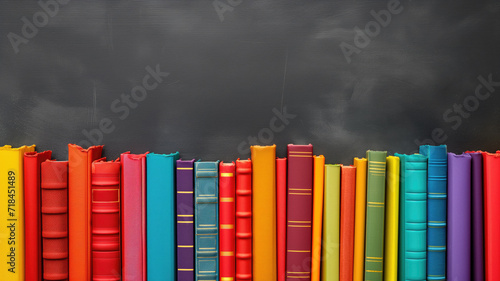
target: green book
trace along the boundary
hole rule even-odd
[[[384,255],[384,229],[385,207],[385,191],[386,169],[386,161],[387,151],[367,151],[368,168],[367,177],[367,204],[366,213],[365,270],[365,281],[383,281]]]

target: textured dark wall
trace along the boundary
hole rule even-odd
[[[325,154],[329,163],[351,163],[354,156],[363,156],[366,149],[385,149],[391,152],[411,153],[425,138],[437,143],[445,142],[455,152],[479,148],[492,151],[499,148],[500,132],[500,63],[500,1],[338,1],[254,0],[152,1],[69,1],[41,0],[50,4],[45,10],[35,1],[1,1],[0,13],[0,144],[37,144],[39,150],[52,149],[57,159],[67,159],[67,143],[88,144],[94,142],[82,132],[91,132],[94,140],[105,144],[105,155],[115,159],[122,151],[167,153],[179,150],[184,158],[220,159],[225,161],[249,157],[245,142],[265,144],[271,142],[278,144],[278,154],[284,157],[287,143],[313,143],[317,154]],[[368,41],[358,32],[368,26],[373,34]],[[289,115],[285,127],[275,112],[283,111]],[[157,67],[163,72],[156,80],[149,78]],[[144,78],[149,85],[145,96],[141,91]],[[126,100],[133,90],[140,101]],[[494,81],[487,87],[482,83],[478,77]],[[375,23],[374,14],[380,14],[383,25]],[[352,53],[347,59],[341,47]]]

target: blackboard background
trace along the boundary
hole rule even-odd
[[[315,154],[324,154],[328,163],[351,163],[354,156],[363,156],[366,149],[382,149],[390,152],[410,153],[417,149],[416,140],[430,139],[434,128],[442,128],[450,151],[459,152],[469,149],[495,150],[500,148],[500,87],[458,124],[442,118],[445,112],[474,94],[480,76],[500,82],[500,1],[401,1],[402,12],[392,16],[390,23],[348,63],[338,45],[344,42],[354,45],[355,27],[363,28],[374,18],[369,12],[387,9],[388,1],[351,1],[244,0],[220,19],[211,1],[73,1],[59,7],[59,11],[25,44],[20,44],[17,55],[8,37],[9,33],[22,34],[23,16],[31,21],[35,13],[42,10],[37,1],[2,1],[0,11],[0,144],[37,144],[39,150],[51,149],[58,160],[67,159],[67,144],[88,140],[81,131],[97,129],[102,119],[109,118],[115,127],[111,133],[102,134],[106,157],[115,158],[123,151],[165,153],[180,151],[183,158],[229,161],[250,156],[237,146],[268,127],[273,117],[273,108],[296,115],[281,132],[276,132],[270,141],[278,145],[278,156],[285,156],[287,143],[311,143],[315,145]],[[171,74],[123,119],[110,109],[113,101],[142,83],[147,65]]]

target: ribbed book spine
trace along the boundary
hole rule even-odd
[[[386,201],[386,212],[385,235],[385,250],[384,255],[385,259],[384,268],[384,281],[397,281],[398,277],[397,273],[398,263],[398,253],[399,223],[399,188],[400,166],[400,159],[395,156],[388,156],[387,159]]]
[[[340,222],[340,245],[339,276],[339,280],[346,281],[352,281],[353,277],[353,261],[354,239],[355,194],[355,190],[356,184],[355,180],[356,176],[356,167],[352,166],[341,166],[341,192],[340,199],[341,197]]]
[[[248,160],[237,160],[236,163],[236,280],[239,281],[252,280],[252,162],[249,158]]]
[[[400,280],[426,280],[426,270],[427,244],[426,242],[427,232],[427,157],[419,154],[405,155],[396,153],[395,156],[399,157],[401,163],[400,186],[400,225],[399,248],[399,263],[398,270]]]
[[[196,280],[219,280],[219,268],[218,219],[218,161],[214,162],[195,162],[195,231],[196,237],[195,242],[196,276]]]
[[[446,246],[447,196],[447,149],[446,145],[434,146],[424,145],[420,147],[420,153],[428,157],[428,194],[427,236],[427,280],[446,280]]]
[[[235,280],[235,163],[225,163],[221,162],[219,165],[219,240],[220,280]]]
[[[365,280],[380,281],[383,279],[384,258],[383,253],[384,247],[385,191],[386,167],[386,151],[367,151],[368,166],[367,179],[366,231],[365,254]]]
[[[41,198],[42,232],[43,280],[50,280],[59,281],[68,280],[69,276],[68,261],[69,256],[68,241],[68,161],[46,161],[41,164]]]
[[[194,163],[195,159],[190,160],[177,160],[176,173],[176,178],[177,202],[176,206],[177,210],[177,281],[194,281]]]
[[[92,188],[91,192],[92,206],[92,261],[93,263],[92,280],[99,281],[103,280],[110,281],[121,280],[120,224],[120,179],[121,163],[113,161],[108,163],[103,160],[97,160],[92,163]]]
[[[313,203],[313,217],[312,240],[311,277],[311,281],[319,281],[321,274],[321,254],[322,238],[323,216],[324,187],[325,157],[322,155],[314,156],[314,162]]]
[[[323,256],[321,270],[321,281],[339,281],[340,251],[340,188],[341,184],[340,180],[341,174],[341,166],[337,165],[325,164],[324,200],[323,219],[323,243],[322,250],[324,254]]]
[[[355,222],[354,245],[353,279],[353,281],[362,281],[364,278],[364,262],[365,240],[366,194],[367,161],[367,158],[359,158],[355,157],[353,163],[356,168],[356,190],[355,194],[356,198],[355,205]]]

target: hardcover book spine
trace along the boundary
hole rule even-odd
[[[448,280],[456,280],[463,279],[470,280],[471,272],[471,262],[470,258],[471,252],[471,242],[470,238],[471,226],[471,156],[468,154],[456,155],[453,153],[448,153],[448,192],[449,196],[448,203],[448,243],[447,268],[448,276]]]
[[[196,226],[195,231],[196,237],[195,242],[196,276],[196,280],[219,280],[219,261],[218,257],[219,253],[218,234],[218,161],[214,162],[195,162],[195,222]]]
[[[121,280],[120,225],[120,180],[121,162],[106,162],[103,160],[97,160],[92,163],[92,187],[91,191],[92,209],[92,279],[96,281],[104,280],[108,281]]]
[[[133,154],[121,153],[122,171],[122,183],[121,196],[122,204],[121,208],[122,220],[122,281],[146,281],[146,154]]]
[[[427,221],[427,157],[419,154],[408,155],[396,154],[395,155],[400,158],[401,165],[400,186],[401,184],[400,209],[399,264],[398,269],[400,280],[426,280],[426,267],[427,245],[426,241]]]
[[[253,276],[254,280],[277,281],[277,267],[276,240],[277,236],[276,227],[277,220],[276,211],[276,145],[271,146],[251,146],[253,190],[252,212],[253,216],[252,225],[253,223],[253,257],[259,257],[253,259]]]
[[[312,145],[297,145],[289,144],[288,151],[287,209],[287,231],[286,280],[290,281],[293,280],[299,281],[304,280],[310,280],[311,276],[310,269],[312,238],[312,204],[313,182],[313,149]]]
[[[325,253],[322,260],[322,266],[321,281],[339,281],[340,233],[340,186],[341,166],[337,165],[325,164],[324,202],[323,219],[323,253]]]
[[[42,218],[43,270],[43,280],[68,280],[69,276],[68,263],[69,254],[68,235],[68,161],[46,161],[41,164],[41,210]]]
[[[365,256],[365,280],[380,281],[383,279],[384,260],[383,258],[384,240],[385,202],[386,157],[386,151],[367,151],[368,166],[367,185],[366,229]]]
[[[42,281],[42,254],[41,235],[40,182],[40,171],[41,163],[51,158],[51,151],[45,151],[43,152],[28,152],[24,154],[24,190],[25,222],[25,245],[26,249],[30,249],[25,253],[25,267],[30,270],[26,270],[25,279],[27,281]]]
[[[177,198],[177,281],[194,281],[194,163],[195,159],[190,160],[177,160],[176,172]]]
[[[339,268],[339,280],[346,281],[352,281],[353,275],[353,261],[354,239],[355,199],[355,190],[356,184],[355,180],[356,176],[356,166],[341,166],[341,192],[340,199],[341,197],[340,222],[340,245]]]
[[[220,280],[235,280],[235,163],[225,163],[221,162],[219,166],[219,212],[220,216],[219,223],[219,232]]]
[[[69,185],[68,190],[69,214],[69,277],[70,281],[90,281],[92,272],[91,263],[91,197],[90,193],[91,187],[91,166],[92,162],[100,158],[102,153],[103,146],[93,146],[85,150],[78,145],[68,144],[69,174]]]
[[[386,215],[385,252],[384,281],[397,281],[398,255],[398,237],[399,201],[399,188],[400,166],[400,158],[393,156],[387,156],[387,172],[386,195]]]
[[[175,164],[179,157],[179,152],[167,155],[150,153],[146,156],[147,166],[146,165],[147,173],[147,218],[146,222],[147,226],[146,240],[147,250],[147,278],[153,280],[175,280],[176,274],[176,252],[175,229],[176,224],[175,219],[176,215],[174,193],[175,195]]]
[[[236,280],[239,281],[252,280],[252,163],[250,159],[246,160],[237,160],[236,163]]]
[[[355,222],[354,245],[353,277],[353,281],[362,281],[364,278],[364,262],[365,240],[366,195],[367,158],[354,158],[354,165],[356,168],[356,189],[355,194],[356,198],[355,205]]]
[[[285,281],[286,277],[286,236],[287,222],[286,218],[287,204],[287,158],[276,158],[276,181],[277,211],[277,258],[278,266],[277,264],[278,281]]]
[[[446,225],[447,215],[446,211],[447,205],[447,149],[446,145],[434,146],[424,145],[420,147],[420,153],[428,157],[428,190],[427,241],[427,280],[446,280]]]
[[[311,281],[320,281],[321,265],[321,255],[322,237],[323,215],[324,186],[324,173],[325,159],[323,155],[318,156],[314,156],[314,166],[313,195],[313,216],[312,239],[311,275]]]

